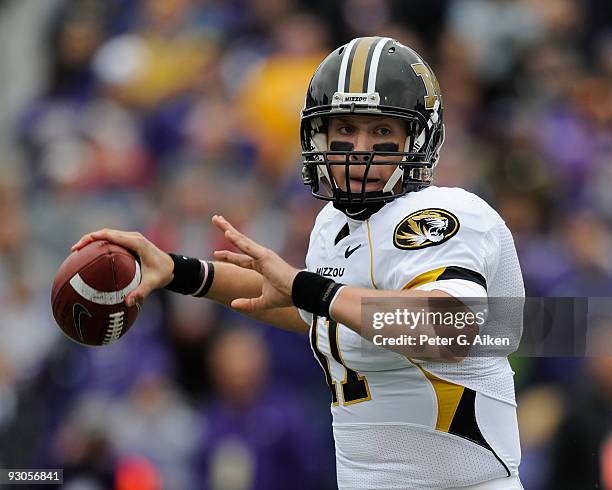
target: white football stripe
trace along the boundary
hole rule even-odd
[[[139,263],[135,262],[136,268],[135,273],[131,282],[124,288],[118,291],[107,292],[98,290],[91,287],[82,279],[78,273],[71,278],[70,284],[77,293],[87,300],[96,304],[105,305],[113,305],[122,303],[126,296],[139,285],[141,278],[141,272]]]
[[[338,86],[337,91],[344,93],[344,87],[346,79],[346,75],[348,63],[352,49],[358,38],[351,40],[345,49],[341,63],[339,75]]]
[[[368,80],[368,84],[367,91],[369,93],[375,92],[375,88],[377,76],[378,67],[381,54],[383,48],[386,43],[392,39],[385,37],[379,40],[375,46],[370,65]]]

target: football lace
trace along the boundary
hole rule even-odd
[[[117,340],[121,336],[123,328],[125,311],[122,311],[109,314],[110,321],[104,337],[103,344],[108,344]]]

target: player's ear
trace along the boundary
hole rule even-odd
[[[315,118],[310,121],[311,127],[311,142],[315,150],[320,151],[328,151],[328,118]]]
[[[328,146],[328,138],[327,133],[325,133],[319,132],[321,133],[317,133],[312,136],[312,142],[315,148],[319,151],[326,151],[329,149]]]

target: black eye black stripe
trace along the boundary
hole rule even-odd
[[[381,143],[373,145],[373,151],[390,152],[398,152],[399,150],[399,145],[396,143],[388,142],[384,142],[386,143]]]
[[[330,144],[330,150],[333,151],[353,151],[354,149],[354,144],[350,142],[340,141],[332,141]]]

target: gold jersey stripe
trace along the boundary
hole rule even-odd
[[[413,289],[422,285],[429,283],[434,282],[443,274],[447,267],[442,267],[421,274],[406,284],[402,289],[404,290]]]
[[[370,228],[369,219],[366,219],[365,221],[367,229],[367,233],[369,249],[370,261],[370,277],[372,286],[374,289],[378,289],[374,279],[374,264],[373,247]]]
[[[349,93],[360,93],[364,91],[363,85],[366,71],[366,63],[370,49],[375,42],[379,38],[375,37],[367,37],[360,39],[354,49],[355,51],[352,62],[349,78]]]
[[[440,379],[417,364],[426,377],[431,383],[436,395],[438,406],[438,411],[436,425],[436,429],[444,432],[448,432],[458,407],[465,388],[462,386]]]

